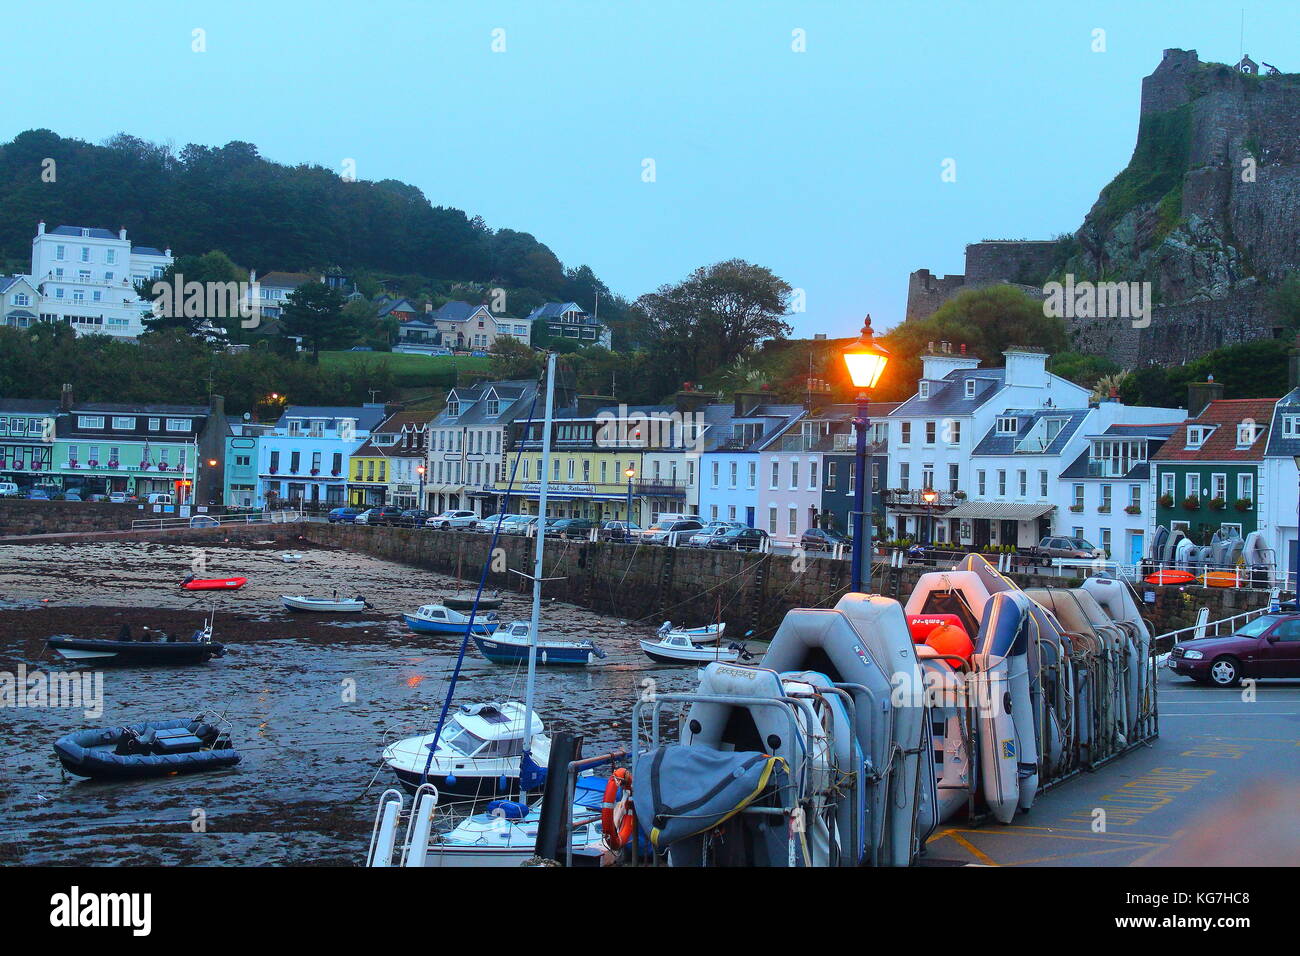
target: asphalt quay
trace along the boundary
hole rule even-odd
[[[935,830],[920,861],[922,865],[1042,866],[1114,866],[1294,864],[1300,857],[1300,828],[1295,826],[1294,807],[1300,788],[1300,680],[1259,681],[1252,687],[1225,689],[1198,685],[1161,667],[1159,681],[1160,738],[1090,773],[1082,774],[1039,796],[1030,812],[1018,814],[1010,826],[990,820],[974,827],[962,820]]]

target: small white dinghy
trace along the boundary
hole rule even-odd
[[[282,562],[287,563],[296,563],[301,562],[305,556],[302,552],[286,552],[281,555]]]
[[[364,598],[359,595],[351,599],[341,599],[336,596],[329,598],[322,598],[306,596],[288,596],[282,595],[282,602],[286,609],[291,611],[329,613],[343,613],[360,612],[368,606]]]
[[[674,627],[671,621],[666,621],[658,630],[659,636],[670,633],[684,635],[687,639],[695,643],[702,644],[715,643],[721,638],[726,628],[726,622],[694,628],[682,628]]]

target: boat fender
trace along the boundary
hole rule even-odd
[[[631,840],[635,829],[635,812],[631,804],[632,778],[629,769],[620,767],[615,769],[606,785],[602,803],[601,820],[602,830],[611,850],[618,850]],[[621,789],[622,797],[618,796]]]
[[[519,801],[503,800],[493,800],[488,803],[487,808],[489,815],[507,820],[522,820],[527,816],[528,810],[527,805]]]
[[[943,655],[959,657],[969,662],[974,652],[974,645],[965,629],[957,625],[951,624],[943,624],[930,631],[923,643]]]

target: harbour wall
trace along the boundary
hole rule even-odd
[[[543,572],[543,599],[570,603],[632,621],[658,623],[665,619],[691,626],[722,618],[737,637],[752,628],[758,641],[771,637],[788,611],[798,607],[832,607],[849,588],[850,561],[821,557],[642,546],[601,542],[548,541]],[[344,548],[466,579],[471,587],[489,556],[490,536],[470,533],[310,523],[281,526],[277,533],[327,547]],[[1267,601],[1266,591],[1169,587],[1142,589],[1154,597],[1144,608],[1157,633],[1191,625],[1199,607],[1209,607],[1211,621],[1263,606]],[[501,536],[487,578],[489,588],[524,592],[529,586],[534,541],[520,536]],[[906,601],[921,574],[933,569],[921,567],[892,568],[876,566],[872,591]],[[1022,587],[1059,587],[1072,582],[1061,577],[1017,573],[1010,576]]]

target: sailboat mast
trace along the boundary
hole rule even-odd
[[[546,370],[546,389],[542,443],[542,471],[540,479],[538,513],[533,569],[533,587],[529,634],[529,648],[524,717],[524,753],[530,752],[533,733],[533,705],[540,613],[544,547],[549,481],[551,470],[551,439],[553,422],[556,354],[552,351],[548,354]]]

